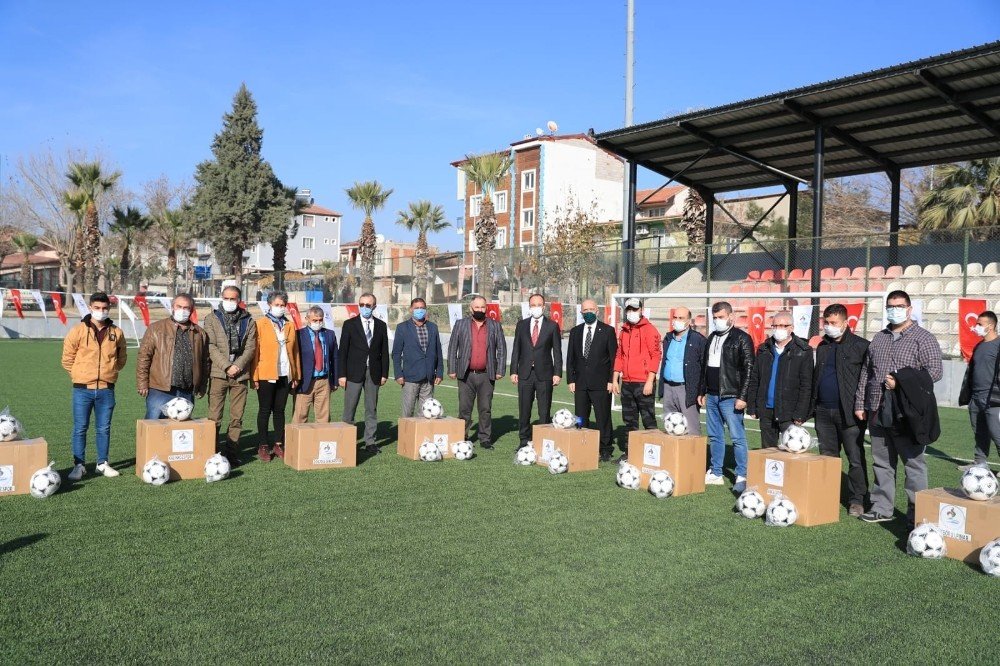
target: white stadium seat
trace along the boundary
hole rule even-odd
[[[918,265],[909,265],[904,269],[903,276],[905,278],[919,278],[921,275],[921,267]]]
[[[925,308],[925,312],[935,314],[939,314],[947,312],[947,301],[943,298],[934,298],[926,302]]]
[[[963,290],[963,285],[962,280],[950,280],[945,286],[944,293],[948,295],[961,295]]]
[[[923,287],[923,294],[938,294],[943,293],[943,284],[939,281],[933,280],[926,283]]]
[[[949,333],[949,323],[945,320],[932,320],[930,328],[931,332],[937,335]]]
[[[919,280],[914,280],[907,283],[905,288],[906,292],[910,295],[919,295],[923,293],[923,285]]]
[[[924,277],[938,277],[942,275],[942,269],[940,265],[936,264],[929,264],[923,268],[922,275]]]
[[[942,277],[958,277],[962,275],[962,270],[961,265],[953,263],[945,266],[942,272]]]
[[[985,267],[982,274],[991,276],[1000,275],[1000,265],[998,265],[998,262],[989,262]]]
[[[899,281],[891,281],[887,286],[887,291],[892,291],[905,289],[903,283]]]
[[[969,263],[966,268],[966,273],[970,276],[978,276],[983,274],[983,268],[982,264],[978,263]]]
[[[1000,295],[1000,280],[994,279],[990,284],[987,291],[986,296],[995,296]]]
[[[966,289],[966,294],[969,296],[983,296],[986,292],[986,284],[984,280],[978,279],[968,281]]]

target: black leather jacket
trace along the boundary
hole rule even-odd
[[[729,330],[728,335],[723,344],[722,357],[720,368],[720,398],[735,398],[739,400],[747,401],[750,381],[750,377],[754,359],[753,343],[748,333],[740,329],[734,327]],[[708,338],[704,353],[701,387],[698,395],[705,395],[707,391],[707,373],[709,356],[712,343],[720,334],[714,331]]]

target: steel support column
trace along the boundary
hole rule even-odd
[[[891,185],[889,232],[890,232],[889,245],[889,265],[898,265],[899,259],[900,201],[900,169],[894,169],[886,172]]]
[[[634,292],[635,261],[635,247],[636,237],[635,230],[637,165],[635,161],[628,161],[628,187],[626,201],[626,207],[625,232],[623,248],[623,276],[622,283],[624,292]]]
[[[789,198],[788,237],[787,259],[785,268],[787,273],[793,268],[797,267],[797,261],[796,250],[798,231],[798,184],[793,182],[786,184],[786,188]]]
[[[812,270],[810,291],[820,292],[820,275],[821,269],[820,262],[824,191],[824,155],[825,143],[824,128],[821,124],[814,127],[814,161],[813,192],[814,196],[813,205],[812,236]],[[812,319],[810,327],[810,338],[818,333],[819,312]],[[818,310],[820,299],[815,296],[811,299],[814,308]]]

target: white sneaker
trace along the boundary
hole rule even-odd
[[[705,485],[724,485],[724,477],[716,475],[710,471],[707,471],[705,477]]]
[[[733,491],[736,493],[741,494],[746,490],[746,477],[742,476],[737,476],[736,481],[733,487]]]
[[[96,466],[96,472],[103,474],[103,476],[108,477],[116,477],[120,476],[120,472],[114,469],[109,463],[105,462],[100,464]]]
[[[76,464],[72,470],[67,477],[70,481],[79,481],[84,477],[86,473],[86,467],[82,464]]]

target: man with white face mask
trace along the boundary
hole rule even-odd
[[[239,442],[252,368],[256,352],[257,340],[257,329],[250,314],[241,305],[241,290],[235,286],[228,286],[222,291],[220,304],[203,323],[208,340],[211,361],[208,418],[216,423],[217,439],[221,429],[225,404],[228,396],[229,402],[229,420],[225,440],[219,444],[219,449],[234,467],[239,463]]]
[[[639,298],[631,297],[624,302],[625,320],[620,330],[614,368],[613,391],[621,394],[622,416],[625,426],[625,436],[619,443],[622,454],[617,463],[627,459],[628,433],[638,429],[640,418],[644,429],[657,429],[654,392],[657,374],[661,367],[662,357],[661,339],[658,330],[643,314],[643,304]]]
[[[970,419],[975,440],[974,465],[985,465],[988,459],[991,440],[1000,454],[1000,336],[997,331],[998,318],[993,311],[985,311],[979,315],[975,331],[982,339],[975,347],[964,378],[959,400],[959,405],[968,405]]]
[[[208,339],[203,329],[189,320],[194,307],[194,300],[190,294],[180,294],[173,298],[170,316],[153,323],[146,331],[142,339],[138,353],[136,372],[137,392],[146,399],[146,419],[163,418],[162,407],[174,397],[181,397],[193,403],[195,398],[204,396],[208,381],[209,367]]]
[[[315,423],[330,423],[330,394],[339,387],[336,381],[338,349],[335,332],[325,327],[325,311],[317,306],[311,306],[306,313],[307,325],[297,332],[301,377],[294,400],[293,424],[307,423],[310,408],[314,409]]]
[[[672,330],[663,337],[663,354],[660,376],[659,396],[663,399],[663,413],[678,412],[683,413],[687,419],[690,435],[701,435],[699,416],[698,398],[703,367],[706,340],[704,336],[691,328],[691,314],[689,309],[685,307],[673,308],[671,326]]]
[[[529,297],[529,317],[518,322],[515,328],[511,354],[510,371],[511,382],[518,386],[519,418],[519,448],[527,446],[531,436],[531,411],[536,399],[540,425],[552,422],[550,416],[553,388],[561,382],[563,359],[559,326],[550,318],[544,316],[544,295],[534,294]]]

